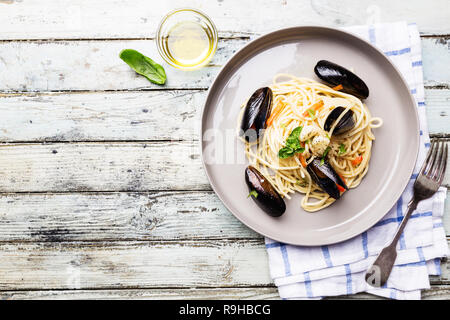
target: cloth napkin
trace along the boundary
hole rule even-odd
[[[369,41],[384,52],[394,63],[404,76],[416,101],[420,122],[420,149],[414,172],[404,192],[393,208],[373,227],[360,235],[338,244],[314,247],[295,246],[281,243],[266,238],[266,246],[268,254],[271,275],[278,288],[282,299],[317,299],[327,296],[345,295],[364,292],[395,299],[421,299],[421,290],[430,288],[429,275],[440,275],[440,258],[448,255],[449,252],[442,220],[447,189],[442,188],[431,198],[421,202],[408,223],[399,241],[397,260],[387,283],[381,288],[370,287],[364,280],[365,273],[381,250],[392,238],[407,209],[407,204],[412,197],[412,188],[430,145],[430,141],[427,125],[422,69],[420,36],[416,25],[402,22],[366,26],[349,27],[344,29]]]

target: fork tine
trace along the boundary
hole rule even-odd
[[[439,177],[440,170],[442,166],[442,160],[444,149],[444,142],[443,140],[439,142],[438,143],[436,154],[436,158],[433,162],[433,166],[430,170],[429,174],[432,179],[436,181],[440,178]]]
[[[426,171],[428,172],[431,158],[436,145],[436,140],[433,140],[425,160],[423,164],[419,174],[425,174],[425,170]]]
[[[445,142],[445,148],[443,152],[443,157],[441,161],[440,171],[439,174],[438,179],[439,185],[441,185],[444,178],[447,164],[448,150],[448,146]]]
[[[437,155],[439,148],[439,141],[435,140],[435,146],[432,153],[425,173],[428,178],[431,178],[432,176],[433,169],[434,169],[437,162]]]

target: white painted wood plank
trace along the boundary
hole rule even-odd
[[[448,67],[450,64],[450,38],[446,37],[447,38],[432,38],[422,39],[422,55],[424,74],[424,78],[425,84],[429,86],[438,85],[444,85],[448,87],[450,84],[450,72]]]
[[[146,40],[90,41],[42,41],[0,42],[0,91],[6,92],[11,91],[55,91],[78,90],[137,90],[141,89],[208,88],[221,67],[236,51],[246,44],[249,40],[237,39],[220,41],[218,51],[209,65],[201,69],[187,72],[176,69],[162,62],[157,52],[154,41]],[[446,61],[450,61],[450,54],[449,39],[423,38],[424,74],[426,85],[438,85],[446,87],[450,85],[450,69],[441,67],[436,61],[442,61],[444,66]],[[126,48],[136,49],[160,62],[166,69],[167,81],[163,87],[151,83],[143,77],[138,75],[125,64],[118,56],[119,52]]]
[[[216,55],[207,67],[188,72],[174,68],[163,62],[158,53],[154,41],[150,40],[91,41],[49,41],[27,42],[0,42],[0,91],[50,91],[73,90],[128,90],[151,89],[195,88],[208,88],[221,66],[236,50],[244,45],[248,40],[221,40]],[[166,84],[161,86],[150,83],[147,79],[137,74],[124,62],[119,57],[119,53],[125,48],[130,48],[138,50],[164,66],[167,76]]]
[[[25,95],[15,94],[0,94],[0,141],[4,142],[25,141],[104,141],[159,140],[198,140],[200,132],[200,116],[206,95],[206,91],[190,91],[184,90],[178,91],[164,90],[162,91],[118,92],[30,94]]]
[[[262,286],[272,286],[272,281],[269,274],[266,249],[262,240],[252,241],[184,241],[179,243],[169,242],[92,242],[32,243],[0,243],[0,290],[95,289],[105,289],[122,288],[127,289],[168,287],[173,288],[211,287]],[[443,262],[442,275],[431,279],[433,285],[449,285],[450,268],[448,262]]]
[[[210,16],[217,26],[222,36],[243,35],[266,32],[280,28],[301,25],[322,25],[339,27],[351,25],[405,20],[418,23],[421,32],[429,34],[450,34],[449,17],[449,3],[445,0],[433,0],[433,5],[419,0],[410,0],[407,5],[398,1],[382,0],[375,2],[368,0],[342,0],[338,2],[330,0],[318,0],[276,1],[266,0],[254,1],[250,4],[244,6],[240,0],[212,1],[190,0],[189,6],[202,10]],[[51,0],[41,1],[36,0],[20,1],[8,0],[0,2],[0,19],[2,26],[0,38],[5,39],[80,38],[120,38],[153,37],[159,22],[167,12],[177,8],[186,6],[186,0],[167,0],[156,3],[143,0],[112,0],[90,1]]]
[[[61,194],[0,194],[0,241],[59,241],[158,240],[203,239],[262,239],[260,235],[254,232],[238,221],[223,205],[216,195],[211,191],[193,192],[118,193],[94,194],[89,193]],[[444,218],[444,227],[450,237],[450,195],[448,193]]]
[[[160,289],[130,289],[88,290],[59,290],[37,291],[8,291],[0,292],[0,300],[84,300],[88,299],[101,300],[125,300],[129,299],[136,300],[170,300],[174,299],[179,300],[255,300],[279,300],[278,290],[274,287],[263,287],[247,288],[202,288],[184,289],[180,288]],[[440,297],[445,297],[445,291],[441,290],[441,292],[435,294]]]
[[[205,192],[175,192],[137,193],[119,193],[93,194],[89,193],[61,194],[0,194],[0,241],[68,241],[145,240],[202,239],[250,238],[259,239],[262,237],[241,223],[226,209],[216,195],[211,191]]]
[[[67,191],[135,191],[158,190],[210,190],[199,155],[200,149],[198,142],[154,142],[152,143],[95,143],[40,145],[34,144],[0,145],[0,192]]]
[[[121,141],[144,140],[199,140],[199,128],[202,108],[207,95],[207,91],[163,91],[123,92],[58,93],[37,94],[0,94],[0,142],[6,142],[25,141],[30,142],[53,141]],[[429,131],[433,134],[450,134],[449,118],[450,114],[450,90],[442,89],[426,89],[426,95]]]
[[[230,242],[222,240],[220,241],[197,242],[185,241],[180,243],[166,242],[120,242],[90,243],[86,242],[52,243],[24,243],[0,244],[0,290],[19,289],[63,289],[113,288],[190,287],[222,287],[268,285],[272,282],[269,275],[266,250],[261,241]]]
[[[99,300],[103,299],[114,300],[114,299],[123,300],[131,299],[136,300],[168,300],[172,299],[195,300],[201,300],[205,299],[212,300],[279,300],[280,298],[276,287],[263,287],[247,288],[216,288],[172,289],[131,289],[87,290],[58,290],[36,291],[0,291],[0,300],[79,300],[92,299]],[[422,291],[422,300],[448,300],[450,296],[450,287],[445,285],[435,285],[430,289]],[[331,297],[325,298],[330,300],[339,299],[365,299],[383,299],[380,297],[368,294],[361,293],[355,295]]]
[[[77,191],[137,191],[160,190],[211,190],[201,162],[199,142],[186,141],[181,142],[121,143],[97,143],[29,144],[14,144],[0,145],[0,192],[54,192]],[[450,185],[450,172],[447,172],[444,181],[444,185]]]
[[[426,101],[427,119],[429,132],[432,134],[448,134],[450,129],[450,91],[443,89],[426,89],[425,92],[426,97],[425,100]]]

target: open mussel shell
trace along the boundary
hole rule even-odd
[[[321,60],[315,65],[314,71],[319,78],[324,81],[334,86],[342,85],[343,89],[341,91],[355,96],[361,99],[366,99],[369,95],[369,90],[367,86],[364,81],[352,72],[345,68],[332,62],[325,60]]]
[[[284,201],[276,190],[272,185],[257,169],[252,166],[248,166],[245,171],[245,180],[249,189],[250,195],[258,206],[269,215],[274,217],[278,217],[282,215],[286,210],[286,206]]]
[[[346,132],[354,128],[355,125],[354,114],[352,110],[348,110],[339,121],[336,125],[333,131],[333,135],[338,135]],[[339,117],[346,108],[342,107],[337,107],[331,111],[326,120],[324,124],[324,130],[329,131]]]
[[[266,127],[266,120],[270,115],[272,104],[273,95],[272,90],[268,87],[262,87],[264,88],[257,89],[252,95],[248,101],[242,118],[241,127],[241,131],[240,135],[245,137],[246,141],[251,142],[256,141],[259,137],[261,133]]]
[[[349,189],[346,185],[329,163],[326,159],[321,165],[321,159],[315,159],[310,163],[308,164],[307,169],[311,177],[316,184],[324,191],[330,195],[333,199],[339,199],[341,195],[337,185],[339,185],[347,190]]]

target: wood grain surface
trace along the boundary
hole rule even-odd
[[[247,6],[236,0],[218,1],[193,0],[188,4],[207,13],[217,25],[220,38],[217,53],[207,66],[197,71],[183,72],[164,64],[168,78],[166,86],[156,86],[133,72],[117,56],[124,47],[140,50],[160,62],[154,39],[158,23],[169,10],[187,5],[181,0],[160,1],[156,7],[145,0],[110,0],[88,1],[50,0],[0,1],[0,299],[279,299],[278,293],[269,275],[267,256],[262,237],[239,222],[223,205],[211,189],[202,168],[199,141],[199,119],[208,88],[219,70],[234,53],[258,35],[281,28],[300,25],[319,25],[339,27],[361,24],[404,20],[417,23],[421,34],[428,121],[431,137],[450,140],[450,69],[445,67],[450,64],[450,1],[434,0],[432,4],[419,0],[410,0],[407,5],[399,1],[343,0],[338,2],[329,0],[258,0]],[[422,292],[423,299],[450,299],[450,264],[445,259],[442,263],[442,275],[430,278],[431,288]],[[444,222],[450,242],[450,197],[447,197]],[[374,299],[371,294],[336,297],[346,299]],[[443,183],[450,189],[450,172]]]

